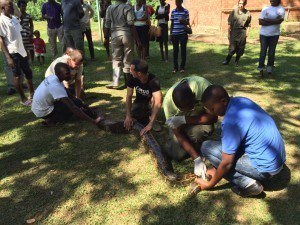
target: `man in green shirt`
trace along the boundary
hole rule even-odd
[[[167,122],[165,123],[170,127],[169,131],[170,135],[165,147],[165,152],[172,160],[181,161],[191,156],[195,163],[194,172],[197,176],[205,177],[206,167],[200,156],[200,145],[205,140],[213,133],[214,129],[213,124],[217,121],[217,117],[208,114],[203,107],[201,100],[202,94],[211,83],[204,78],[196,76],[187,77],[176,83],[168,90],[163,103],[163,108]]]
[[[235,65],[238,66],[239,60],[240,58],[244,53],[246,43],[246,39],[248,35],[250,29],[251,23],[251,17],[250,12],[246,9],[244,8],[247,2],[246,0],[239,0],[237,8],[233,10],[229,16],[228,21],[228,30],[229,48],[229,52],[224,62],[223,60],[223,65],[228,65],[233,55],[236,54]]]

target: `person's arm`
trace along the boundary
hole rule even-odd
[[[84,11],[80,1],[78,1],[77,4],[77,10],[79,15],[79,19],[83,18],[84,16]]]
[[[131,115],[132,103],[132,98],[134,89],[129,87],[127,87],[126,105],[126,117],[124,123],[124,127],[128,130],[130,130],[133,124],[133,120]]]
[[[109,6],[106,11],[105,22],[104,26],[106,27],[104,28],[111,28],[111,6]]]
[[[153,103],[151,113],[150,120],[146,127],[145,128],[141,130],[140,135],[142,135],[151,130],[154,123],[156,119],[158,113],[161,108],[162,104],[162,93],[161,91],[157,91],[153,93],[152,92],[153,99]]]
[[[70,98],[66,97],[60,99],[70,110],[75,116],[83,120],[85,120],[94,124],[97,125],[102,119],[103,118],[99,117],[95,119],[93,119],[87,115],[71,101]]]
[[[207,182],[200,178],[197,178],[195,181],[201,186],[201,190],[209,189],[215,186],[231,169],[234,163],[235,154],[227,154],[223,152],[222,153],[222,160],[217,169],[211,180]]]
[[[80,95],[82,87],[82,79],[81,78],[79,79],[75,79],[75,96],[76,98],[80,98]]]
[[[204,113],[198,116],[187,116],[185,117],[186,123],[187,124],[195,124],[206,125],[210,125],[216,123],[218,119],[218,117],[207,113]]]
[[[277,25],[282,23],[284,19],[280,18],[276,19],[259,19],[259,25],[266,26]]]
[[[190,141],[183,135],[181,130],[178,128],[174,128],[176,129],[172,129],[179,143],[182,147],[192,158],[194,160],[199,157],[199,155],[194,148]]]
[[[92,7],[91,6],[90,4],[89,7],[89,12],[90,18],[93,18],[94,16],[94,11]]]
[[[8,65],[10,68],[14,68],[15,67],[14,62],[10,55],[6,45],[5,42],[4,37],[1,36],[0,40],[1,48],[6,58]]]

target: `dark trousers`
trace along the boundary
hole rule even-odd
[[[179,35],[173,35],[172,37],[173,47],[173,51],[174,69],[177,70],[178,70],[178,59],[179,49],[179,45],[180,43],[181,59],[182,60],[181,62],[180,69],[185,69],[186,59],[186,49],[187,45],[188,37],[186,34],[183,34]]]
[[[66,105],[61,101],[55,101],[54,104],[54,108],[52,112],[48,115],[42,118],[45,119],[50,120],[51,123],[65,123],[73,116],[73,112],[71,111],[67,105]],[[79,108],[86,114],[90,117],[94,119],[97,117],[97,116],[94,111],[93,111],[79,99],[74,98],[72,99],[71,99],[75,105]]]
[[[91,59],[94,59],[94,47],[93,43],[91,30],[90,28],[86,28],[85,32],[84,30],[83,33],[83,37],[84,39],[84,35],[85,35],[88,42],[89,51],[90,53]]]
[[[261,70],[265,67],[265,60],[268,50],[268,58],[267,67],[272,67],[274,66],[275,56],[275,52],[277,44],[279,39],[279,35],[273,36],[268,36],[260,35],[260,42],[261,48],[260,53],[259,64],[258,69]]]
[[[135,102],[134,100],[132,107],[131,114],[132,112],[132,117],[135,119],[140,123],[146,126],[149,122],[149,117],[151,114],[151,108],[149,102]]]

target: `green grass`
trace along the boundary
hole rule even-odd
[[[0,85],[0,224],[24,224],[27,218],[35,218],[37,224],[179,224],[300,224],[300,166],[299,144],[300,140],[300,107],[299,78],[300,41],[291,41],[278,44],[276,63],[276,78],[272,80],[260,80],[255,78],[259,49],[259,45],[247,45],[246,53],[241,60],[241,66],[237,68],[232,65],[224,66],[220,64],[227,52],[227,46],[188,42],[187,75],[196,75],[205,77],[213,83],[224,85],[231,95],[248,97],[254,100],[273,116],[285,140],[287,156],[287,167],[283,176],[278,179],[265,191],[266,197],[257,199],[253,198],[243,199],[232,193],[225,180],[214,191],[204,191],[192,199],[188,198],[186,187],[174,187],[167,184],[158,173],[151,157],[135,137],[130,135],[114,135],[106,133],[83,121],[74,122],[53,128],[45,128],[41,126],[41,120],[36,119],[29,109],[20,105],[17,96],[6,96],[5,73],[1,72]],[[91,62],[85,67],[87,95],[96,97],[87,102],[94,106],[99,106],[111,118],[124,119],[124,109],[125,91],[108,90],[103,87],[111,81],[111,64],[107,61],[103,48],[97,40],[95,43],[97,62]],[[172,63],[167,64],[161,63],[156,43],[151,43],[150,71],[159,76],[164,93],[176,81],[184,75],[171,75]],[[35,88],[42,80],[46,67],[33,66]],[[193,162],[189,161],[176,165],[177,170],[192,170]],[[38,22],[35,28],[40,30],[43,38],[47,41],[45,23]],[[50,64],[50,56],[46,57],[46,65]],[[163,144],[164,138],[160,134],[159,141]],[[93,28],[97,32],[97,25],[93,23]]]

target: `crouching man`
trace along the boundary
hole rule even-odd
[[[124,123],[124,127],[127,129],[131,129],[133,122],[133,118],[144,125],[146,127],[140,132],[140,136],[153,129],[158,132],[161,129],[158,124],[155,123],[156,118],[162,104],[162,93],[160,89],[160,84],[158,78],[154,75],[148,72],[148,63],[144,60],[135,60],[131,62],[130,70],[131,74],[129,77],[127,85],[126,110],[126,117]],[[132,104],[132,100],[134,89],[136,89],[136,98]]]
[[[217,116],[214,116],[207,113],[203,107],[201,100],[202,94],[211,83],[204,78],[196,76],[187,77],[176,83],[169,89],[165,97],[163,104],[164,113],[167,120],[166,124],[170,127],[169,132],[169,138],[164,149],[165,153],[169,156],[170,159],[180,162],[190,157],[194,160],[194,173],[198,176],[205,177],[206,167],[201,157],[200,147],[202,142],[212,135],[214,128],[214,124],[217,120]]]
[[[63,63],[57,63],[54,68],[55,74],[50,75],[46,77],[38,87],[34,95],[31,109],[36,116],[45,120],[43,124],[48,125],[59,123],[64,123],[68,121],[72,115],[74,115],[79,118],[90,122],[96,125],[103,119],[98,116],[80,100],[68,95],[63,83],[63,81],[68,81],[71,79],[70,72],[70,68],[67,64]]]
[[[212,177],[210,181],[205,181],[200,178],[195,180],[200,186],[202,190],[213,188],[222,178],[225,178],[233,184],[232,191],[243,197],[254,196],[259,194],[263,191],[263,187],[260,182],[267,180],[281,171],[283,167],[286,157],[284,143],[273,119],[258,105],[249,99],[242,97],[230,97],[223,87],[216,85],[212,85],[207,88],[202,96],[202,101],[205,107],[210,114],[223,117],[222,124],[222,135],[221,142],[211,141],[207,141],[203,143],[201,150],[205,158],[209,160],[215,169],[210,170],[209,173]]]

